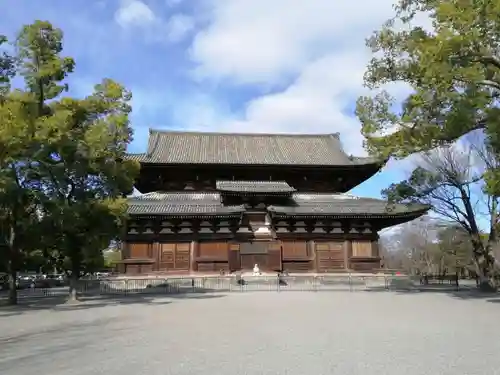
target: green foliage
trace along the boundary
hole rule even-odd
[[[500,111],[497,100],[500,94],[500,2],[485,0],[471,1],[453,0],[399,0],[395,17],[389,21],[366,42],[375,56],[371,61],[365,76],[365,83],[370,88],[378,90],[378,95],[359,97],[356,112],[362,123],[362,131],[367,139],[366,146],[371,153],[383,156],[404,157],[416,152],[428,150],[440,145],[447,144],[476,129],[484,129],[495,151],[500,153]],[[404,99],[401,110],[395,108],[396,100],[381,88],[384,84],[403,81],[412,87],[412,92]],[[428,13],[432,26],[430,30],[411,25],[420,12]],[[498,172],[491,177],[495,191],[498,191]]]
[[[121,251],[108,251],[104,256],[104,266],[107,268],[111,269],[115,267],[117,263],[118,262],[122,260],[122,256]]]
[[[3,100],[3,97],[9,92],[10,88],[10,83],[11,79],[15,74],[15,62],[13,57],[6,52],[1,52],[0,55],[0,100]],[[7,42],[7,38],[0,34],[0,48]]]
[[[500,90],[500,3],[489,0],[399,0],[394,18],[389,21],[366,42],[374,55],[365,74],[365,84],[377,93],[372,96],[363,96],[358,99],[356,113],[362,124],[362,131],[366,139],[366,148],[372,154],[382,157],[402,158],[418,152],[426,152],[452,143],[463,136],[477,130],[483,131],[486,146],[496,159],[500,161],[500,109],[498,105]],[[459,225],[468,233],[473,245],[475,259],[481,274],[486,278],[490,275],[494,262],[491,250],[491,243],[496,237],[495,228],[490,233],[490,242],[485,245],[481,240],[470,192],[471,185],[480,179],[486,183],[485,190],[492,199],[492,217],[498,217],[497,198],[500,194],[500,171],[498,163],[487,164],[486,173],[482,172],[480,176],[465,175],[452,160],[444,160],[449,163],[436,168],[416,168],[408,180],[391,186],[383,192],[391,200],[430,203],[435,211]],[[410,94],[399,103],[384,89],[384,85],[404,81],[411,89]],[[414,21],[423,13],[428,16],[430,21],[428,29],[416,25]],[[495,218],[492,222],[492,229],[497,223]]]
[[[134,180],[139,170],[139,164],[125,159],[126,148],[133,138],[129,120],[131,93],[114,81],[107,79],[96,85],[93,93],[81,100],[61,95],[69,87],[65,80],[74,68],[75,64],[72,58],[61,56],[63,45],[63,32],[45,21],[37,21],[22,28],[15,42],[15,56],[0,55],[0,175],[0,238],[5,250],[3,258],[16,269],[33,250],[41,249],[43,256],[60,267],[66,265],[75,277],[82,271],[101,268],[104,263],[102,252],[119,234],[126,215],[126,202],[123,196],[132,191]],[[10,81],[16,75],[24,78],[25,88],[17,90],[11,90]],[[0,44],[6,41],[1,37]]]

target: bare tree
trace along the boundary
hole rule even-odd
[[[431,205],[434,212],[447,221],[460,227],[467,233],[472,245],[474,262],[481,282],[482,287],[489,289],[494,286],[493,269],[495,261],[492,250],[497,238],[498,208],[498,202],[497,197],[487,197],[489,210],[490,230],[488,240],[484,242],[478,221],[481,215],[481,201],[487,193],[484,188],[485,163],[497,160],[489,153],[481,153],[479,148],[468,142],[461,143],[439,148],[423,155],[418,167],[413,170],[410,178],[397,184],[393,184],[383,192],[391,201],[408,201]]]
[[[410,274],[432,273],[436,271],[437,267],[435,260],[438,249],[437,244],[437,234],[439,230],[440,223],[431,217],[425,216],[409,223],[404,224],[388,235],[382,234],[381,238],[382,248],[382,254],[384,258],[384,263],[387,268],[399,268]]]

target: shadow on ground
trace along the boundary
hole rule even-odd
[[[193,300],[219,298],[224,297],[226,294],[217,294],[205,292],[206,293],[192,293],[166,294],[147,294],[107,295],[85,296],[80,297],[76,303],[68,303],[67,296],[63,295],[58,296],[34,298],[24,298],[19,300],[17,305],[13,306],[5,305],[0,305],[0,318],[22,314],[27,312],[41,310],[68,311],[83,310],[108,306],[117,305],[154,305],[156,306],[169,304],[176,300]]]
[[[496,292],[484,292],[478,289],[474,286],[462,286],[458,288],[444,284],[446,285],[439,285],[419,286],[412,288],[404,288],[392,287],[390,291],[397,294],[436,294],[445,295],[453,298],[465,300],[484,300],[487,302],[496,303],[500,303],[500,293]],[[366,290],[371,293],[383,292],[387,292],[387,290],[379,289]]]

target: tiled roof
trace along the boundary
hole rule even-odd
[[[426,212],[430,208],[423,205],[391,204],[383,200],[368,198],[361,198],[346,194],[302,193],[293,193],[291,205],[283,206],[272,205],[268,207],[268,211],[280,216],[321,216],[325,215],[340,216],[373,216],[377,217],[390,216],[418,216]],[[129,199],[128,213],[132,215],[170,215],[175,216],[220,215],[237,215],[245,211],[244,205],[236,205],[226,206],[222,204],[220,194],[216,192],[185,192],[173,193],[153,192]]]
[[[296,205],[284,206],[269,206],[268,210],[279,215],[291,216],[324,215],[369,215],[382,216],[417,215],[428,211],[429,207],[422,205],[392,204],[384,200],[369,198],[363,198],[345,194],[309,194],[297,193],[292,196]]]
[[[183,203],[188,202],[194,203],[198,202],[207,203],[221,203],[220,194],[216,192],[152,192],[136,196],[131,198],[131,201],[138,201],[142,202],[147,201],[166,201]]]
[[[237,215],[245,210],[243,206],[222,206],[219,193],[199,193],[195,192],[191,193],[170,193],[154,192],[131,198],[128,201],[128,213],[131,215],[161,215],[184,216],[212,215],[216,216]]]
[[[250,134],[164,131],[150,130],[147,153],[138,154],[129,154],[128,158],[145,163],[188,164],[228,164],[251,165],[278,165],[337,166],[375,164],[381,162],[373,158],[362,158],[349,156],[343,151],[338,133],[332,134],[305,135],[283,134]]]
[[[288,185],[286,181],[216,181],[216,186],[217,190],[222,191],[228,192],[247,193],[291,193],[297,190],[289,185]]]

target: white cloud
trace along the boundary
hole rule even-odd
[[[361,141],[358,122],[346,112],[346,107],[350,104],[356,93],[350,80],[361,81],[364,67],[363,63],[352,63],[351,56],[330,54],[306,66],[298,78],[285,90],[277,93],[259,97],[249,102],[243,119],[228,122],[225,126],[230,127],[234,130],[254,132],[283,132],[302,133],[341,132],[343,144],[350,146],[345,151],[358,154],[362,153]]]
[[[183,39],[190,31],[194,29],[195,24],[193,18],[183,14],[176,14],[169,19],[166,24],[167,38],[173,42],[177,42]]]
[[[183,40],[194,27],[195,23],[192,17],[182,14],[175,14],[166,20],[159,16],[146,4],[139,0],[122,0],[121,5],[115,13],[115,20],[123,29],[135,28],[140,27],[145,34],[147,40],[154,41],[164,41],[174,43]]]
[[[199,63],[199,73],[213,77],[231,78],[237,82],[250,83],[269,83],[289,74],[300,73],[306,64],[330,51],[347,49],[359,51],[364,49],[364,39],[376,28],[392,14],[392,0],[367,0],[355,2],[347,0],[312,0],[307,2],[300,0],[275,0],[271,2],[264,0],[239,0],[223,1],[211,0],[212,16],[210,25],[196,36],[192,48],[193,59]]]
[[[123,0],[119,8],[115,14],[115,20],[120,26],[124,28],[128,27],[145,26],[149,25],[155,22],[156,18],[154,13],[149,6],[141,1],[137,0]]]
[[[353,103],[357,96],[365,92],[362,79],[371,53],[365,46],[364,40],[385,21],[393,15],[393,0],[364,0],[355,2],[348,0],[312,0],[305,2],[301,0],[275,0],[271,2],[263,0],[234,0],[228,1],[206,0],[209,6],[207,25],[195,35],[190,51],[190,56],[197,65],[194,73],[197,79],[231,84],[235,87],[251,85],[276,91],[250,100],[241,116],[213,124],[217,130],[265,132],[340,132],[346,152],[363,155],[360,125],[353,115]],[[404,85],[394,85],[390,91],[399,96],[405,91]]]

